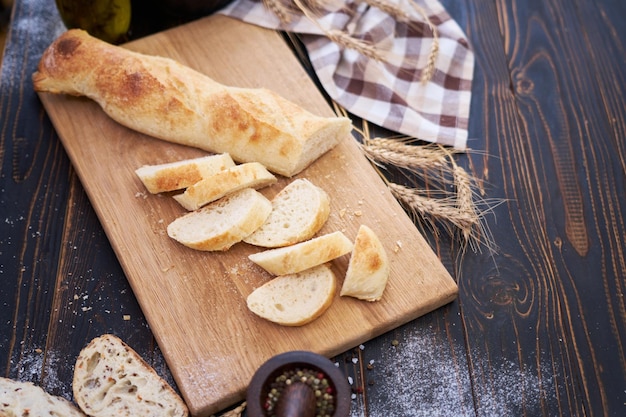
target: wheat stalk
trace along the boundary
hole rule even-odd
[[[422,70],[421,81],[422,83],[426,83],[431,80],[435,70],[435,66],[439,53],[439,33],[437,27],[433,24],[426,11],[414,1],[410,1],[411,5],[416,12],[421,15],[431,31],[433,39],[430,52],[428,56],[426,67]]]
[[[388,181],[387,185],[392,193],[415,217],[419,217],[424,219],[431,217],[444,223],[449,223],[460,229],[464,230],[475,226],[475,218],[468,214],[459,210],[454,199],[438,198],[433,198],[423,195],[420,190]]]
[[[299,12],[305,17],[318,26],[327,38],[341,47],[356,51],[365,56],[376,61],[387,61],[384,53],[371,43],[353,36],[342,30],[325,28],[320,25],[315,14],[322,12],[331,1],[327,0],[262,0],[267,9],[274,13],[283,24],[291,23],[292,14]],[[437,59],[439,54],[439,36],[437,27],[431,21],[426,10],[419,6],[413,1],[408,1],[411,6],[422,18],[428,26],[432,34],[432,42],[425,66],[421,72],[420,81],[424,84],[431,80],[435,72]],[[410,22],[410,12],[389,0],[355,0],[377,8],[399,21]]]
[[[473,198],[473,194],[472,181],[468,173],[463,168],[458,166],[454,161],[450,161],[453,166],[453,171],[456,189],[458,210],[472,220],[470,224],[460,228],[464,241],[469,242],[474,229],[479,223],[480,219],[475,206]]]
[[[390,139],[386,138],[365,139],[362,148],[363,152],[371,159],[387,164],[410,170],[416,169],[425,170],[440,170],[445,167],[447,158],[445,153],[442,152],[438,146],[417,146],[409,144],[401,140]]]
[[[341,30],[333,29],[328,30],[324,29],[325,36],[326,36],[333,42],[342,47],[353,50],[367,57],[376,61],[384,61],[384,56],[374,45],[364,40],[356,38]]]
[[[387,14],[401,21],[405,22],[410,20],[410,14],[403,8],[399,6],[399,5],[388,0],[356,0],[359,2],[365,3],[373,7],[377,8]]]
[[[282,0],[263,0],[263,3],[267,9],[274,13],[279,19],[283,24],[287,24],[291,22],[292,9]]]

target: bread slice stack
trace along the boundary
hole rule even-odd
[[[155,194],[180,190],[191,186],[206,178],[210,177],[224,170],[236,165],[228,153],[221,154],[211,155],[197,158],[154,165],[145,165],[137,169],[135,172],[150,193]]]
[[[259,189],[277,182],[277,178],[268,171],[262,164],[255,162],[250,162],[231,167],[204,178],[188,187],[182,194],[174,196],[174,199],[189,211],[194,211],[207,204],[217,200],[229,194],[248,188]]]
[[[199,251],[225,251],[241,241],[264,249],[247,257],[274,277],[248,295],[246,302],[250,311],[267,320],[286,326],[298,326],[308,323],[321,316],[330,306],[335,296],[337,279],[330,265],[332,261],[350,253],[348,268],[339,295],[369,301],[381,300],[390,272],[390,263],[383,246],[373,230],[364,225],[360,227],[354,243],[340,230],[316,236],[328,220],[330,213],[330,198],[324,190],[303,178],[293,180],[275,195],[271,202],[257,190],[278,181],[260,163],[252,162],[236,165],[227,154],[139,168],[136,172],[147,188],[164,192],[185,188],[184,192],[173,197],[190,212],[176,219],[168,225],[167,232],[170,237],[185,246]]]

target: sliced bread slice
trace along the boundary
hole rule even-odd
[[[336,290],[336,277],[327,264],[323,264],[295,274],[284,275],[274,278],[252,292],[247,298],[247,306],[255,314],[269,321],[286,326],[299,326],[309,323],[322,315],[331,306]]]
[[[114,335],[106,334],[92,340],[80,353],[75,364],[73,380],[73,391],[75,400],[85,413],[93,417],[126,416],[132,417],[153,416],[166,416],[177,417],[188,416],[188,410],[184,402],[178,395],[135,351]]]
[[[283,275],[297,273],[313,267],[330,261],[348,253],[352,250],[353,244],[342,232],[336,231],[310,240],[286,247],[267,250],[249,255],[248,258],[253,262],[260,266],[273,275]]]
[[[0,416],[6,417],[39,416],[76,417],[87,417],[76,406],[64,398],[52,395],[45,391],[40,387],[28,382],[16,381],[8,378],[0,377]]]
[[[209,155],[204,157],[189,159],[167,163],[154,165],[145,165],[137,169],[135,172],[149,192],[154,194],[184,189],[202,180],[228,168],[236,165],[228,153],[223,154]]]
[[[259,192],[250,188],[245,189],[232,193],[198,210],[178,218],[168,225],[167,232],[169,236],[184,245],[197,250],[208,251],[226,250],[236,243],[241,241],[252,233],[265,222],[271,211],[271,202]]]
[[[243,240],[247,243],[258,246],[272,248],[288,246],[310,239],[319,231],[328,219],[330,212],[330,201],[328,195],[324,190],[305,179],[298,179],[285,186],[272,200],[272,212],[264,224],[257,231]]]
[[[245,188],[251,188],[258,189],[272,184],[277,181],[276,177],[267,170],[261,163],[254,162],[237,165],[219,172],[214,175],[203,179],[197,183],[187,188],[184,193],[172,197],[189,211],[195,210],[209,203],[217,200],[229,194]]]
[[[357,234],[344,281],[340,293],[341,296],[349,296],[368,301],[380,301],[387,283],[390,272],[390,263],[385,250],[377,235],[367,225],[361,225]]]

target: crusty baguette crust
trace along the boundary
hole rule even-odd
[[[230,167],[204,179],[186,189],[184,193],[173,196],[176,201],[189,211],[194,211],[207,204],[217,200],[225,196],[246,188],[258,189],[268,186],[277,182],[277,178],[273,175],[261,164],[257,162],[250,162]]]
[[[133,417],[164,415],[174,417],[185,417],[189,414],[186,405],[178,395],[135,351],[114,335],[106,334],[92,340],[80,353],[76,362],[73,379],[73,390],[75,401],[87,414],[93,417],[124,416]]]
[[[235,165],[229,154],[219,154],[184,160],[154,165],[145,165],[135,170],[135,172],[149,192],[154,194],[179,190],[189,187],[203,179],[229,168]]]
[[[260,266],[273,275],[279,275],[294,274],[330,261],[340,257],[350,252],[353,248],[353,244],[341,231],[336,231],[290,246],[267,250],[249,255],[248,258],[253,262]]]
[[[357,233],[347,272],[340,293],[341,296],[349,296],[368,301],[377,301],[382,298],[388,279],[390,272],[390,262],[384,247],[378,237],[371,228],[365,225],[361,225]]]
[[[35,91],[86,96],[96,101],[111,118],[132,129],[164,140],[200,148],[216,153],[228,153],[238,162],[260,162],[273,172],[291,177],[301,171],[313,161],[348,137],[352,129],[351,120],[341,117],[326,118],[314,115],[295,104],[266,89],[251,89],[228,87],[213,80],[205,75],[168,58],[145,55],[103,42],[78,29],[64,32],[45,52],[33,77]]]
[[[41,388],[29,382],[22,382],[0,377],[0,417],[44,416],[71,417],[87,417],[76,406],[64,398],[52,395],[46,392]]]

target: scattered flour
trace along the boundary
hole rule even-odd
[[[364,380],[373,380],[376,387],[368,388],[367,404],[363,404],[363,396],[353,397],[351,417],[377,417],[398,416],[407,417],[468,416],[497,417],[511,415],[541,415],[541,400],[549,393],[554,393],[555,386],[552,375],[546,371],[549,367],[541,370],[543,381],[538,381],[536,370],[526,372],[513,362],[505,362],[499,365],[490,364],[486,358],[483,363],[473,365],[487,367],[474,372],[476,381],[489,380],[474,388],[468,372],[464,347],[460,341],[450,352],[450,345],[431,329],[406,329],[406,337],[398,344],[382,351],[382,356],[370,370],[365,370]],[[372,363],[367,358],[367,348],[362,357],[365,363]],[[488,356],[484,355],[472,355],[474,359]]]
[[[71,379],[69,382],[60,380],[59,374],[67,373],[67,369],[73,369],[73,360],[70,360],[57,352],[49,350],[45,353],[39,349],[23,352],[21,359],[17,363],[17,375],[16,379],[20,381],[28,381],[39,386],[47,392],[51,394],[60,396],[70,400],[72,399]]]

